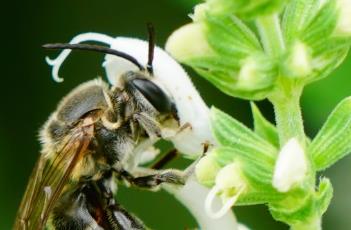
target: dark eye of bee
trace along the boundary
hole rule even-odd
[[[131,84],[145,96],[145,97],[159,112],[164,113],[168,113],[172,112],[172,104],[169,98],[164,92],[164,91],[157,86],[157,85],[150,81],[146,79],[140,79],[136,78],[136,79],[131,80],[130,83]]]

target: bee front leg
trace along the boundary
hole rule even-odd
[[[161,170],[145,169],[138,172],[139,176],[134,176],[127,171],[123,171],[119,173],[121,177],[127,181],[132,185],[137,187],[149,189],[157,189],[159,185],[163,183],[167,183],[177,185],[184,185],[189,177],[190,177],[194,170],[193,171],[194,166],[190,166],[187,170],[183,171],[174,169]]]
[[[209,147],[205,142],[204,149],[202,155],[189,166],[184,170],[171,169],[161,170],[153,168],[138,168],[132,171],[139,176],[134,176],[127,171],[122,169],[118,173],[121,177],[125,179],[133,185],[138,187],[151,189],[156,188],[163,183],[169,183],[175,185],[184,185],[190,176],[194,173],[196,165],[207,152]],[[176,150],[171,151],[176,155]],[[169,159],[164,160],[167,162]]]

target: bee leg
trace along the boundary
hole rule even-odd
[[[50,223],[55,230],[87,230],[85,229],[94,230],[104,230],[97,223],[93,218],[88,211],[87,206],[87,201],[85,195],[77,191],[70,194],[66,194],[62,199],[58,205],[53,211],[52,216]]]
[[[208,144],[204,144],[204,149],[202,155],[189,166],[184,170],[169,169],[163,170],[157,170],[157,162],[155,167],[150,169],[140,168],[142,169],[138,172],[135,169],[134,173],[139,173],[138,176],[134,176],[128,172],[124,170],[117,172],[121,177],[125,179],[133,185],[138,187],[151,189],[156,188],[163,183],[168,183],[176,185],[184,185],[188,179],[195,171],[195,167],[204,155],[205,156],[208,150]],[[165,162],[161,162],[160,165],[162,165],[169,160],[173,159],[173,157],[168,158],[170,159],[165,159]],[[176,152],[172,154],[176,156]]]
[[[172,149],[172,150],[168,152],[159,160],[152,165],[151,168],[152,169],[158,170],[162,168],[168,163],[172,161],[174,159],[180,155],[176,149]]]
[[[115,201],[113,187],[115,187],[114,182],[113,175],[111,171],[107,171],[102,178],[97,181],[92,181],[88,182],[82,192],[85,194],[87,203],[88,209],[90,213],[102,229],[109,230],[143,230],[147,228],[143,224],[138,218],[131,214]]]
[[[109,219],[111,227],[112,226],[119,226],[115,229],[122,230],[142,230],[146,229],[146,228],[142,222],[142,221],[138,219],[138,218],[131,214],[120,205],[116,203],[113,205],[108,207]],[[114,229],[116,228],[111,228]]]
[[[160,184],[164,183],[168,183],[178,185],[184,185],[189,176],[188,171],[185,171],[170,169],[166,170],[151,170],[152,174],[142,176],[138,176],[136,177],[132,175],[128,172],[127,171],[123,171],[120,173],[121,177],[125,179],[130,183],[135,186],[142,188],[146,188],[151,189],[157,188]]]

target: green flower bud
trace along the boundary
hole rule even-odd
[[[209,187],[214,185],[216,176],[220,169],[219,165],[218,164],[214,158],[211,153],[210,154],[202,158],[198,163],[195,168],[195,174],[198,181],[202,184]]]
[[[170,53],[173,57],[177,59],[178,61],[186,63],[191,60],[197,58],[206,57],[214,53],[213,52],[210,47],[208,43],[204,32],[204,28],[202,23],[192,23],[184,26],[180,28],[174,32],[172,34],[168,39],[165,46],[166,51]]]

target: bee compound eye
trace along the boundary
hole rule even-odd
[[[161,88],[151,81],[146,79],[139,79],[138,78],[131,80],[131,84],[141,93],[142,93],[145,98],[153,105],[155,109],[162,113],[170,113],[173,111],[172,108],[172,103],[169,98]]]

